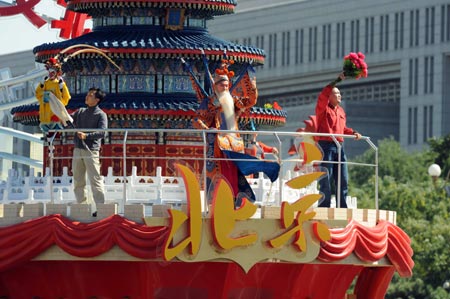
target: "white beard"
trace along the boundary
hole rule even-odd
[[[235,112],[234,101],[229,91],[225,91],[221,93],[215,93],[218,97],[220,103],[224,114],[226,125],[226,129],[229,130],[237,130],[236,125]]]

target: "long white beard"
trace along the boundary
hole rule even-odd
[[[220,93],[217,93],[218,98],[222,108],[222,110],[224,114],[226,125],[226,129],[229,130],[237,130],[236,125],[236,123],[234,101],[229,91],[224,91]]]

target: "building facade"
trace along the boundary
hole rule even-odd
[[[13,107],[15,101],[34,96],[35,85],[30,82],[15,84],[13,88],[5,89],[0,89],[0,122],[2,127],[10,128],[32,134],[40,134],[39,129],[14,122],[11,113],[11,107]],[[0,80],[21,76],[35,69],[36,65],[32,51],[30,50],[10,54],[0,55]],[[4,134],[0,134],[1,141],[0,144],[0,152],[3,153],[26,157],[30,157],[38,160],[42,160],[42,151],[41,146],[37,146],[27,141]],[[3,157],[0,158],[0,179],[7,179],[9,169],[14,169],[20,174],[28,174],[30,170],[29,165],[17,162]],[[43,171],[38,169],[37,172]]]
[[[314,112],[316,99],[322,87],[337,77],[342,68],[343,57],[350,52],[364,52],[369,68],[369,77],[358,80],[350,79],[339,84],[348,118],[348,125],[374,141],[390,137],[399,141],[403,148],[412,151],[422,149],[429,138],[450,134],[450,89],[448,84],[450,77],[450,2],[442,0],[382,0],[378,1],[358,0],[305,0],[283,1],[275,4],[268,0],[239,0],[235,15],[225,17],[218,17],[208,23],[209,32],[222,38],[264,49],[266,55],[265,64],[257,69],[258,86],[260,94],[260,104],[276,101],[288,112],[287,124],[282,130],[291,131],[304,126],[302,121]],[[364,143],[346,142],[348,155],[361,154],[367,147]]]

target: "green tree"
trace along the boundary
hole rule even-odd
[[[380,142],[378,150],[379,160],[379,209],[397,211],[397,223],[410,237],[414,254],[413,259],[415,263],[412,277],[406,279],[395,276],[391,284],[386,298],[391,299],[409,298],[420,299],[450,299],[450,295],[442,286],[445,281],[450,279],[450,252],[449,248],[450,234],[450,199],[443,190],[444,178],[439,178],[434,185],[426,170],[430,164],[448,160],[448,150],[445,146],[447,138],[443,140],[433,140],[434,144],[429,149],[421,152],[409,153],[400,148],[400,144],[392,139],[387,139]],[[374,187],[375,178],[374,171],[365,167],[350,167],[350,193],[358,198],[358,207],[374,208]],[[375,159],[374,151],[368,151],[355,160],[364,163],[374,163]],[[440,164],[443,169],[447,169],[449,164]]]
[[[435,138],[428,140],[429,145],[432,152],[436,153],[437,156],[435,158],[435,163],[441,166],[444,174],[449,174],[450,172],[450,134],[443,138]]]

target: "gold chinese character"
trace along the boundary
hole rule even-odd
[[[186,215],[183,211],[173,210],[169,210],[169,214],[171,219],[170,232],[165,244],[163,255],[164,259],[168,261],[172,259],[183,251],[187,247],[190,245],[190,254],[195,255],[199,250],[201,241],[202,223],[200,189],[196,176],[188,167],[180,164],[175,164],[175,166],[181,174],[182,177],[185,184],[188,204],[188,211]],[[173,244],[173,239],[179,228],[187,221],[188,223],[188,232],[186,237],[175,245]]]
[[[221,179],[218,183],[213,196],[212,215],[212,230],[216,241],[219,246],[224,249],[229,249],[240,246],[247,246],[256,242],[257,238],[257,234],[247,234],[236,238],[230,237],[235,227],[236,221],[249,219],[256,211],[257,207],[245,198],[243,199],[243,203],[240,208],[235,210],[233,194],[231,188],[225,180]]]

